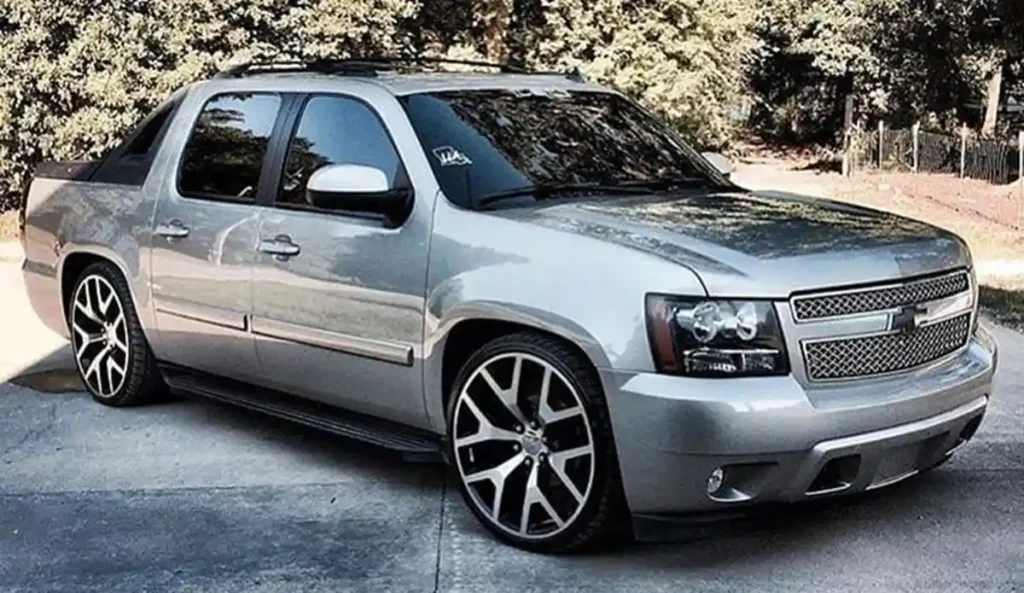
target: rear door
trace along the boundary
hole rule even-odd
[[[396,128],[415,143],[408,121],[394,97],[378,89],[367,89],[366,93],[309,95],[303,98],[287,142],[281,180],[272,205],[261,216],[259,235],[261,246],[254,271],[253,332],[265,382],[284,390],[343,407],[413,425],[426,426],[420,353],[423,332],[424,298],[432,196],[416,195],[411,215],[396,228],[389,228],[378,218],[360,213],[318,210],[305,200],[306,183],[313,171],[330,164],[363,164],[382,169],[392,182],[408,173],[391,131]]]
[[[260,209],[257,198],[263,192],[264,168],[270,141],[288,98],[277,93],[223,93],[197,99],[204,104],[188,135],[177,139],[178,145],[184,145],[175,159],[176,169],[167,177],[155,213],[152,249],[152,293],[159,335],[157,357],[164,361],[243,380],[258,377],[256,356],[247,320],[252,308],[252,277]]]

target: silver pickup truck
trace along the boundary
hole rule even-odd
[[[24,217],[25,279],[34,308],[49,327],[69,338],[85,385],[97,401],[114,407],[143,404],[172,391],[237,404],[416,456],[444,457],[472,513],[499,538],[526,549],[554,552],[585,548],[629,532],[642,538],[695,515],[742,510],[758,503],[802,501],[878,488],[934,468],[973,436],[985,414],[996,364],[996,346],[978,323],[976,282],[969,250],[958,236],[913,220],[830,201],[742,189],[659,120],[622,95],[572,76],[552,73],[448,73],[362,61],[239,66],[176,93],[101,161],[40,165],[28,194]]]

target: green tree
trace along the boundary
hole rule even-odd
[[[544,0],[543,23],[525,37],[527,62],[550,68],[578,68],[589,77],[611,85],[633,96],[662,115],[700,145],[721,146],[728,143],[745,107],[747,95],[746,70],[758,45],[752,31],[756,2],[752,0],[674,0],[623,2],[616,0]]]

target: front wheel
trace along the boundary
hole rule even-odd
[[[457,378],[448,411],[449,452],[461,492],[472,512],[489,530],[505,541],[531,551],[570,552],[600,544],[621,524],[622,498],[614,449],[603,393],[596,372],[585,358],[556,338],[528,333],[500,337],[482,347],[467,361]]]

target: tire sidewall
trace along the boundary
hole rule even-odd
[[[588,527],[598,514],[603,498],[609,496],[611,472],[614,466],[610,452],[612,445],[606,435],[610,434],[602,393],[590,393],[583,385],[576,371],[545,349],[525,340],[516,340],[517,335],[491,341],[474,353],[463,366],[453,384],[453,391],[449,394],[446,416],[447,423],[445,451],[448,458],[449,471],[458,485],[460,493],[473,514],[491,532],[507,543],[527,550],[541,552],[558,552],[573,544]],[[513,353],[528,354],[546,361],[558,370],[580,397],[586,412],[594,448],[594,472],[591,489],[581,511],[569,527],[547,538],[521,538],[493,524],[493,520],[478,507],[461,476],[456,461],[454,445],[454,417],[460,394],[466,382],[481,365],[498,356]]]

